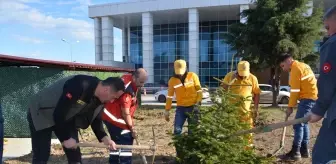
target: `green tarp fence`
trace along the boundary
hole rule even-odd
[[[46,87],[55,81],[61,78],[72,75],[79,74],[84,74],[96,76],[101,79],[105,79],[111,76],[121,76],[121,73],[103,72],[97,72],[75,71],[71,71],[59,69],[51,68],[34,68],[2,67],[0,70],[0,98],[5,122],[4,123],[4,133],[5,137],[30,137],[30,134],[27,119],[26,120],[27,107],[29,98],[40,90]]]

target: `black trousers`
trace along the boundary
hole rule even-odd
[[[32,118],[30,112],[28,112],[27,119],[28,121],[31,134],[31,138],[32,150],[33,155],[32,164],[47,164],[50,154],[51,142],[52,132],[54,131],[55,135],[58,136],[58,132],[62,129],[57,129],[54,127],[52,127],[38,131],[36,131],[32,121]],[[81,160],[81,155],[80,148],[74,149],[68,149],[63,146],[63,149],[68,160],[68,164],[78,164],[82,163]],[[73,132],[74,133],[70,135],[78,142],[78,130],[74,128]]]

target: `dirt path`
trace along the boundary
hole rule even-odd
[[[163,118],[163,110],[138,110],[136,114],[137,118],[136,123],[136,128],[140,137],[139,140],[142,145],[149,145],[153,144],[152,127],[155,127],[156,141],[158,149],[156,153],[155,162],[157,164],[164,164],[173,163],[175,154],[174,146],[168,144],[172,142],[170,135],[173,129],[173,122],[174,114],[171,115],[171,121],[167,123]],[[267,154],[272,153],[279,148],[281,137],[282,129],[279,129],[272,132],[255,135],[255,143],[257,150],[256,152],[266,156]],[[83,164],[96,163],[108,163],[108,153],[106,150],[102,149],[82,148],[83,160]],[[48,163],[55,164],[67,163],[61,147],[59,146],[53,146],[52,150],[52,154]],[[269,118],[270,122],[276,122],[284,120],[284,113],[278,110],[272,109],[266,109],[270,112]],[[290,150],[290,149],[293,138],[293,131],[292,127],[287,127],[285,150],[279,153],[281,154]],[[31,163],[31,153],[29,155],[16,159],[5,161],[8,164],[26,164]],[[321,125],[320,123],[311,125],[311,148],[314,143],[316,136]],[[90,141],[96,141],[94,135],[89,131],[82,134],[83,140]],[[133,158],[135,164],[142,164],[141,159],[138,152],[135,150]],[[148,151],[144,152],[147,157],[147,161],[151,164],[152,158],[152,152]],[[305,159],[294,164],[307,164],[311,163],[311,159]],[[281,161],[279,160],[275,163],[286,163],[290,164],[295,162],[288,161]]]

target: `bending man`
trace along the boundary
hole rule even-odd
[[[113,149],[115,149],[115,144],[105,132],[103,128],[103,123],[100,115],[104,106],[103,103],[107,102],[120,97],[124,92],[124,87],[123,82],[120,78],[112,77],[102,81],[95,77],[83,75],[77,75],[64,78],[37,93],[30,102],[27,119],[28,119],[31,135],[33,157],[32,164],[46,164],[50,156],[51,136],[53,131],[61,142],[69,163],[81,163],[81,154],[80,149],[77,145],[78,139],[78,128],[84,129],[88,128],[90,125],[98,140]]]
[[[143,87],[147,79],[147,72],[143,68],[139,68],[132,74],[127,74],[122,77],[125,87],[125,93],[123,94],[117,99],[105,105],[103,117],[104,122],[112,138],[117,144],[126,145],[133,145],[133,139],[136,138],[136,133],[134,129],[134,122],[133,117],[135,112],[137,108],[137,101],[136,101],[138,90]],[[110,152],[109,163],[112,164],[132,164],[132,150],[116,150]]]
[[[233,71],[228,73],[224,78],[223,83],[224,81],[223,88],[229,90],[230,93],[238,95],[243,97],[244,98],[252,97],[252,94],[254,94],[254,104],[256,116],[258,115],[258,111],[259,101],[261,90],[260,90],[257,78],[252,74],[250,72],[250,66],[249,62],[245,61],[241,61],[238,63],[238,67],[237,71]],[[242,116],[241,117],[242,121],[248,122],[250,125],[252,129],[253,125],[253,114],[250,108],[252,100],[253,99],[249,100],[246,100],[242,106],[241,111],[240,111]],[[253,145],[253,137],[251,133],[248,137],[250,146],[251,148]],[[245,85],[251,85],[249,86],[243,86]]]
[[[290,93],[290,97],[288,107],[286,112],[288,117],[292,114],[293,108],[297,105],[297,101],[300,100],[295,118],[296,119],[301,118],[308,114],[311,110],[314,105],[317,98],[317,93],[318,93],[316,84],[317,82],[314,74],[310,66],[304,63],[294,60],[290,54],[283,54],[279,59],[280,67],[285,71],[290,72],[290,76],[289,83],[291,87]],[[293,126],[294,130],[294,138],[292,148],[290,152],[285,155],[285,159],[300,160],[301,156],[305,158],[309,158],[310,156],[308,148],[309,144],[309,139],[310,135],[308,122],[304,124],[297,124]]]

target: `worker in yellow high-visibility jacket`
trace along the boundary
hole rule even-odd
[[[293,109],[297,104],[298,99],[299,100],[298,109],[295,118],[301,118],[308,114],[311,110],[315,104],[317,97],[318,92],[317,87],[317,81],[313,72],[309,65],[295,60],[293,58],[290,54],[284,54],[279,57],[279,63],[281,68],[285,71],[290,72],[290,76],[289,83],[291,88],[290,91],[290,98],[287,110],[287,116],[292,115]],[[308,150],[309,142],[309,128],[308,123],[303,123],[301,124],[297,124],[293,126],[294,130],[294,138],[292,148],[290,152],[285,155],[285,158],[295,160],[299,160],[303,157],[308,158],[310,157],[309,148]]]
[[[169,112],[172,106],[172,100],[175,93],[176,101],[177,105],[175,113],[174,130],[174,135],[180,135],[182,132],[182,128],[186,120],[188,121],[188,126],[198,124],[199,110],[196,105],[201,103],[203,95],[201,85],[199,80],[198,75],[192,72],[188,72],[186,62],[185,60],[176,60],[174,63],[174,68],[175,76],[171,77],[168,83],[168,93],[166,101],[165,112],[165,117],[166,121],[169,121]],[[180,150],[176,149],[177,157],[179,157],[179,151]],[[188,133],[190,134],[192,130],[188,129]]]
[[[231,93],[233,94],[242,96],[242,98],[246,98],[241,108],[242,120],[249,123],[251,128],[253,127],[253,111],[251,111],[251,107],[252,97],[254,97],[254,105],[255,109],[254,113],[258,116],[258,111],[259,101],[261,90],[260,90],[257,78],[252,74],[250,72],[250,66],[249,62],[245,61],[240,61],[237,67],[237,71],[233,71],[228,73],[224,78],[222,86]],[[252,135],[251,133],[248,137],[250,146],[252,146],[253,140]]]
[[[191,118],[187,115],[193,113],[197,115],[199,112],[195,105],[196,105],[202,101],[202,90],[198,75],[192,72],[188,72],[186,66],[186,61],[182,60],[176,60],[174,63],[174,68],[175,76],[171,77],[168,83],[168,93],[166,101],[165,112],[165,117],[166,121],[169,121],[169,112],[171,108],[172,104],[172,100],[175,93],[175,95],[177,104],[175,116],[174,129],[174,134],[177,135],[181,134],[183,125],[186,120],[188,120],[188,125],[196,122],[198,118]]]

